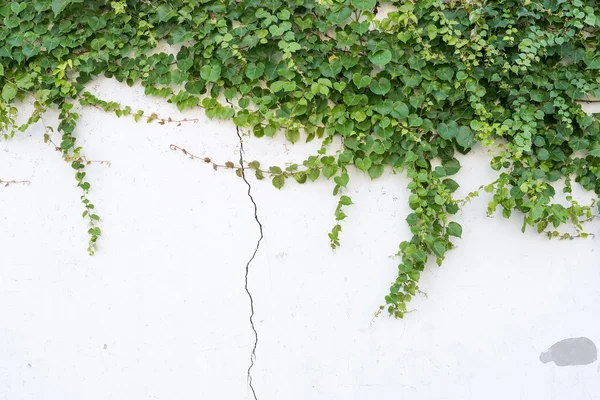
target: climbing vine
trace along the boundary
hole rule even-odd
[[[345,192],[353,169],[377,179],[387,167],[410,178],[408,202],[412,211],[406,218],[412,237],[400,244],[398,274],[385,299],[390,315],[403,318],[427,262],[432,259],[441,264],[463,230],[453,217],[478,191],[461,200],[453,196],[459,185],[452,177],[462,168],[456,157],[481,144],[492,152],[491,168],[499,173],[495,182],[483,182],[482,189],[492,194],[488,212],[510,217],[515,212],[523,217],[523,230],[530,227],[553,238],[587,237],[583,224],[596,217],[596,203],[581,205],[570,196],[574,184],[600,194],[600,122],[597,116],[584,114],[578,101],[600,97],[599,4],[596,0],[470,0],[395,0],[384,4],[375,0],[179,0],[163,1],[141,0],[0,0],[0,127],[5,140],[41,121],[45,126],[44,140],[53,142],[74,171],[89,235],[89,251],[92,255],[102,234],[86,169],[88,162],[76,136],[80,107],[93,107],[141,122],[180,124],[193,121],[149,114],[87,92],[87,83],[101,75],[129,85],[142,84],[146,95],[164,98],[180,110],[201,109],[209,118],[233,120],[237,127],[257,137],[283,135],[289,142],[321,140],[322,149],[299,165],[263,167],[258,161],[217,162],[174,145],[172,149],[197,158],[215,168],[233,169],[242,177],[245,171],[280,188],[291,178],[300,184],[323,178],[331,180],[338,200],[334,215],[336,222],[329,236],[332,248],[339,246],[345,207],[353,204]],[[17,105],[27,97],[34,103],[34,111],[24,124],[17,124]],[[48,109],[58,109],[60,121],[56,127],[46,126],[42,118]],[[565,181],[566,204],[555,200],[557,182]],[[332,149],[333,138],[341,137],[342,149]],[[170,52],[161,51],[158,44],[170,44]],[[556,230],[567,224],[572,234]]]

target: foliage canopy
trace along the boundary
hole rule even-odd
[[[75,170],[89,224],[91,254],[101,233],[86,179],[86,162],[76,137],[77,113],[73,107],[77,103],[151,122],[165,120],[86,93],[86,83],[101,75],[132,85],[142,84],[147,95],[165,98],[181,110],[201,108],[211,118],[232,119],[236,125],[260,137],[283,132],[289,141],[323,139],[323,149],[300,165],[262,169],[257,161],[239,167],[253,169],[258,179],[269,176],[278,189],[292,176],[299,184],[323,176],[334,181],[339,202],[335,214],[337,223],[329,235],[333,247],[338,246],[344,207],[353,203],[343,192],[349,181],[348,169],[351,165],[374,179],[382,175],[386,166],[408,175],[411,213],[406,218],[413,236],[400,244],[398,275],[385,300],[390,314],[400,318],[417,290],[421,271],[431,257],[440,264],[463,228],[451,219],[463,203],[452,196],[459,184],[451,177],[461,169],[456,153],[467,154],[478,142],[495,152],[490,166],[499,173],[498,179],[483,188],[493,194],[488,213],[500,208],[506,218],[516,211],[523,215],[523,229],[530,226],[553,237],[587,236],[581,224],[594,218],[594,205],[579,205],[569,194],[574,180],[587,190],[600,193],[600,122],[595,115],[586,115],[576,101],[600,95],[599,4],[594,0],[471,0],[398,0],[384,4],[374,0],[158,0],[43,0],[9,1],[0,1],[0,127],[7,138],[39,121],[50,106],[60,109],[59,148]],[[16,126],[17,102],[29,96],[35,98],[35,110],[26,124]],[[554,182],[565,179],[568,205],[556,203]],[[344,149],[331,156],[325,152],[335,135],[341,137]],[[576,234],[560,234],[555,230],[563,223],[573,224]],[[157,49],[164,40],[176,50],[174,55]],[[45,138],[50,141],[54,130],[49,126]]]

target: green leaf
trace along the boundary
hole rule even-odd
[[[352,12],[350,8],[346,7],[344,7],[336,11],[332,12],[327,15],[327,18],[331,23],[335,25],[339,25],[343,23],[350,17]]]
[[[186,72],[184,71],[188,71],[193,65],[194,61],[191,57],[189,58],[185,58],[178,60],[177,65],[180,70]]]
[[[97,31],[105,27],[107,23],[106,19],[102,17],[101,18],[94,16],[92,16],[92,17],[88,19],[88,24],[93,31]]]
[[[298,183],[303,184],[306,182],[307,178],[307,174],[304,172],[298,172],[293,175],[295,179]]]
[[[373,80],[370,85],[369,87],[372,92],[378,95],[384,95],[389,92],[391,88],[391,84],[389,80],[386,78],[381,77],[377,80]]]
[[[323,175],[328,179],[332,177],[337,173],[338,169],[338,165],[336,164],[328,164],[330,165],[325,165],[323,168]]]
[[[455,174],[460,170],[461,166],[458,160],[454,158],[443,162],[442,164],[445,170],[447,175],[450,176]]]
[[[462,237],[462,227],[461,225],[453,221],[448,224],[446,228],[446,232],[451,236],[454,236],[460,238]]]
[[[407,105],[405,103],[401,102],[397,102],[393,103],[393,108],[391,112],[391,115],[395,118],[400,119],[404,119],[408,117],[409,115],[409,109]]]
[[[203,80],[210,82],[217,82],[221,74],[221,66],[217,64],[215,65],[205,65],[201,67],[200,71],[200,75]]]
[[[351,0],[351,4],[355,7],[359,9],[364,11],[373,9],[374,8],[376,4],[376,0]]]
[[[448,125],[447,124],[442,122],[438,126],[436,130],[437,134],[441,137],[446,140],[450,140],[455,137],[456,132],[458,129],[458,127],[456,127],[456,131],[451,131]]]
[[[285,133],[285,137],[293,144],[297,142],[299,140],[300,136],[299,130],[290,128],[291,129],[287,129]]]
[[[172,7],[168,4],[160,4],[156,9],[157,14],[159,22],[163,22],[167,21],[172,17],[171,13]]]
[[[336,125],[336,131],[345,136],[349,136],[353,131],[355,125],[353,121],[348,119],[344,123]]]
[[[531,218],[535,221],[539,219],[542,215],[544,210],[542,206],[538,203],[531,209],[530,214]]]
[[[430,40],[432,40],[436,38],[438,33],[438,30],[436,26],[432,24],[431,24],[427,26],[427,33]]]
[[[265,68],[265,67],[264,63],[260,62],[258,64],[250,63],[246,66],[245,73],[246,77],[247,77],[252,80],[255,80],[259,78],[263,75]]]
[[[347,206],[354,204],[351,199],[351,198],[345,195],[342,195],[340,198],[339,203],[340,205]]]
[[[371,166],[372,165],[372,161],[368,158],[363,159],[361,158],[357,158],[355,161],[355,166],[360,170],[364,172],[367,172]]]
[[[334,178],[334,180],[336,184],[341,186],[342,187],[346,187],[349,181],[349,176],[346,172],[342,172],[342,174],[341,175]]]
[[[368,170],[368,175],[369,175],[371,179],[375,179],[379,177],[383,174],[384,170],[384,166],[380,164],[376,164],[371,166]]]
[[[57,16],[70,4],[71,0],[52,0],[51,7],[55,17]]]
[[[360,89],[369,86],[372,80],[370,76],[363,76],[358,73],[354,73],[352,79],[353,83]]]
[[[442,67],[436,70],[436,75],[440,80],[445,81],[451,81],[454,75],[454,70],[450,67]]]
[[[431,247],[431,249],[434,253],[436,255],[439,257],[443,257],[446,251],[446,247],[443,241],[439,240],[435,240],[437,241],[434,241]]]
[[[328,77],[334,77],[341,72],[342,68],[343,67],[340,59],[336,58],[332,62],[326,63],[322,63],[319,68],[322,75]]]
[[[369,54],[369,58],[373,63],[381,68],[390,62],[392,58],[392,54],[390,50],[384,49],[371,54]]]
[[[408,118],[410,128],[411,127],[420,127],[423,123],[423,119],[418,116],[415,114],[410,114]]]
[[[474,133],[470,128],[465,126],[461,126],[458,131],[456,137],[456,141],[459,145],[465,149],[469,149],[475,144]]]
[[[600,56],[597,55],[597,52],[593,51],[587,51],[585,55],[584,60],[586,64],[588,69],[600,69]]]
[[[285,177],[282,175],[278,175],[274,177],[273,177],[272,181],[273,187],[274,185],[277,189],[281,189],[284,185],[285,183]]]
[[[361,95],[356,94],[349,91],[347,91],[343,96],[343,100],[347,105],[352,106],[359,104],[361,100]]]
[[[18,92],[17,88],[14,84],[10,83],[6,83],[3,88],[2,91],[2,98],[5,102],[9,102],[15,98]]]
[[[538,150],[537,155],[538,160],[543,161],[548,160],[550,156],[550,154],[547,149],[543,148],[542,148]]]

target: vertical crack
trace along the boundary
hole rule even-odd
[[[252,392],[254,400],[258,400],[256,394],[253,384],[251,372],[256,360],[256,351],[258,343],[258,334],[254,322],[254,300],[248,286],[248,282],[250,267],[250,265],[256,256],[261,242],[264,236],[263,233],[263,226],[258,217],[258,212],[257,205],[252,195],[251,191],[252,187],[246,177],[244,163],[244,149],[242,136],[239,128],[236,124],[236,131],[240,145],[240,156],[239,161],[241,169],[241,176],[248,188],[247,193],[248,196],[253,205],[254,211],[254,218],[259,228],[260,235],[256,243],[256,246],[252,254],[245,267],[245,289],[250,301],[250,313],[249,320],[254,336],[254,344],[250,356],[250,364],[247,371],[247,376],[248,384]],[[228,102],[233,109],[233,104],[228,101]]]

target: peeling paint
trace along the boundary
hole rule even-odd
[[[541,362],[546,363],[553,362],[558,366],[564,366],[587,365],[597,361],[597,348],[593,341],[584,337],[579,338],[571,338],[565,339],[556,343],[548,349],[548,351],[541,353],[539,358]]]

